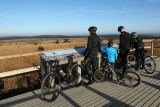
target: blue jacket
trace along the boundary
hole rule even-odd
[[[107,57],[108,61],[113,63],[114,61],[115,63],[115,59],[118,55],[116,49],[112,48],[106,48],[105,50],[101,50],[101,53],[106,53],[107,55]]]

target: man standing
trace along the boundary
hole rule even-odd
[[[120,49],[120,56],[123,68],[122,77],[122,79],[124,74],[125,74],[127,66],[127,57],[129,53],[132,46],[132,41],[133,43],[131,35],[129,33],[125,32],[125,28],[123,26],[119,26],[118,29],[119,32],[121,33],[120,38],[119,51]]]
[[[93,26],[88,29],[88,30],[90,34],[90,37],[89,35],[88,40],[87,47],[84,53],[84,56],[87,56],[86,61],[86,67],[89,80],[88,84],[92,84],[93,82],[93,73],[97,68],[97,64],[98,56],[97,58],[98,52],[99,51],[100,53],[101,49],[101,41],[99,37],[98,37],[96,33],[97,29],[97,27]],[[92,72],[91,69],[91,65],[92,67]]]
[[[132,49],[135,48],[135,53],[137,64],[136,70],[139,70],[140,66],[140,59],[142,62],[143,63],[144,53],[144,44],[141,38],[139,37],[138,36],[136,32],[132,32],[131,35],[133,38],[133,45]],[[143,67],[144,66],[140,67],[143,68]],[[143,65],[143,64],[142,64],[142,65]]]

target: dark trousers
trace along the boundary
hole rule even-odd
[[[98,59],[97,54],[93,55],[89,55],[86,61],[86,68],[89,79],[89,81],[92,81],[93,79],[93,75],[94,71],[98,68],[98,64],[97,63]]]
[[[93,70],[93,72],[98,68],[97,65],[98,67],[97,63],[98,57],[96,56],[89,56],[86,61],[86,65],[87,73],[90,74],[91,74]],[[91,72],[91,70],[92,70],[92,71]]]
[[[130,49],[124,49],[126,50],[121,50],[120,54],[121,56],[121,61],[123,69],[122,74],[126,73],[127,65],[127,56],[129,55]]]
[[[140,49],[136,49],[135,53],[136,59],[137,65],[136,63],[138,69],[140,66],[140,62],[141,60],[143,66],[144,54],[144,48]]]

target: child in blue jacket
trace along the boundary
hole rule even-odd
[[[116,59],[117,61],[117,57],[118,55],[116,49],[113,48],[113,42],[109,41],[108,43],[108,47],[104,50],[101,50],[101,53],[106,53],[107,54],[107,58],[108,62],[113,66],[114,69],[115,63]],[[111,72],[110,71],[111,76],[110,74],[110,76],[112,77],[108,78],[112,80],[113,78],[113,73]]]

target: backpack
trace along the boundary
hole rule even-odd
[[[144,48],[144,44],[141,38],[139,37],[137,37],[138,47],[138,49],[140,49]]]

